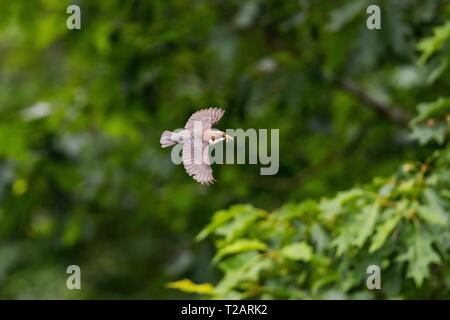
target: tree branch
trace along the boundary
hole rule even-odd
[[[347,80],[337,79],[333,79],[332,82],[338,87],[343,90],[347,92],[356,98],[362,103],[368,107],[374,110],[381,116],[394,122],[399,125],[407,125],[412,116],[409,113],[403,109],[396,106],[385,104],[375,99],[369,95],[364,91],[355,83],[351,81]]]

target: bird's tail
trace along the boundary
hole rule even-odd
[[[177,142],[171,139],[173,132],[169,131],[164,131],[161,136],[160,143],[161,143],[161,147],[165,148],[176,144]]]

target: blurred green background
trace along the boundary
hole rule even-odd
[[[378,176],[390,176],[404,161],[425,159],[436,146],[420,146],[409,137],[408,121],[415,116],[417,103],[434,100],[448,93],[449,76],[441,59],[420,65],[417,43],[433,34],[433,28],[444,24],[450,13],[448,2],[436,0],[335,1],[289,0],[285,1],[265,0],[154,0],[103,1],[15,0],[0,3],[0,299],[90,298],[163,299],[187,297],[184,293],[166,287],[166,283],[188,277],[197,282],[217,282],[222,274],[210,263],[215,251],[211,241],[195,242],[195,236],[210,220],[214,212],[238,203],[247,203],[270,211],[286,203],[334,196],[336,192],[366,183]],[[276,176],[259,176],[259,165],[214,165],[213,170],[218,182],[208,187],[195,183],[182,168],[171,163],[169,150],[160,148],[159,139],[162,131],[180,128],[194,111],[211,106],[223,107],[227,112],[217,128],[280,128],[280,170]],[[82,272],[82,291],[66,290],[66,267],[73,264],[80,265]],[[369,4],[378,4],[382,9],[382,30],[368,30],[366,9]],[[68,30],[66,8],[70,3],[81,6],[81,30]]]

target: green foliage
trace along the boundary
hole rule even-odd
[[[423,144],[435,142],[439,144],[425,161],[404,163],[395,174],[387,178],[377,178],[371,183],[342,192],[331,198],[323,198],[318,201],[307,200],[297,204],[290,203],[270,213],[248,206],[233,206],[227,211],[221,211],[215,214],[212,221],[202,232],[199,240],[210,234],[214,236],[216,249],[219,256],[223,252],[231,253],[220,261],[212,261],[222,271],[223,277],[209,294],[214,298],[263,299],[327,299],[390,298],[396,299],[433,298],[450,299],[450,192],[450,146],[448,142],[450,123],[450,100],[444,97],[429,103],[418,104],[418,114],[411,122],[412,131],[411,136]],[[432,53],[438,51],[448,37],[444,30],[449,29],[448,24],[435,30],[434,36],[421,42],[419,46],[423,52],[422,60],[426,61]],[[381,266],[382,290],[369,290],[366,285],[367,269],[371,265]],[[231,228],[240,232],[224,234]],[[241,248],[244,250],[232,250],[228,248]]]
[[[418,116],[412,120],[412,137],[418,140],[422,145],[430,141],[434,140],[440,144],[442,144],[447,140],[450,129],[450,98],[441,98],[436,101],[429,103],[423,103],[418,106]]]
[[[282,299],[313,298],[418,298],[450,298],[449,268],[450,258],[449,195],[441,192],[450,189],[450,148],[435,152],[432,160],[422,164],[407,163],[392,177],[383,179],[379,178],[367,185],[339,193],[333,198],[286,205],[272,213],[258,214],[260,210],[247,206],[234,206],[225,212],[221,211],[213,217],[213,222],[204,229],[215,236],[218,255],[227,252],[227,256],[214,262],[224,275],[210,294],[217,298],[275,298]],[[366,289],[366,268],[373,263],[381,267],[383,288],[380,292]],[[229,218],[218,223],[216,217],[228,214]],[[225,234],[222,230],[238,229],[239,233]],[[244,222],[251,219],[251,224]]]
[[[214,290],[213,286],[209,284],[196,284],[191,281],[188,279],[178,281],[169,283],[167,285],[168,289],[169,288],[181,290],[185,292],[191,293],[202,294],[213,294]]]
[[[448,262],[445,244],[449,195],[445,153],[448,137],[449,42],[447,38],[450,7],[445,0],[372,1],[358,0],[252,0],[248,1],[118,0],[1,0],[0,11],[0,298],[186,298],[177,288],[193,293],[232,297],[357,297],[366,271],[349,270],[367,265],[357,259],[369,259],[382,265],[386,296],[419,297],[446,296],[448,277],[442,267]],[[192,112],[209,105],[227,109],[217,128],[280,128],[280,170],[276,176],[260,176],[258,165],[213,165],[218,183],[207,188],[196,184],[181,167],[171,164],[169,150],[159,148],[160,132],[180,128]],[[380,4],[382,11],[382,30],[367,31],[365,5]],[[66,290],[66,267],[76,263],[82,270],[82,291]],[[81,30],[66,29],[67,5],[81,5]],[[407,121],[419,103],[424,103],[412,125],[413,136],[425,144],[421,147],[408,136]],[[411,159],[397,175],[391,176],[398,166]],[[217,248],[210,245],[211,233],[217,240]],[[174,283],[167,288],[166,283],[188,278],[193,280]],[[213,289],[204,283],[219,283]],[[391,177],[370,182],[378,176]],[[220,269],[209,267],[212,260]]]
[[[427,61],[434,53],[441,50],[444,45],[450,37],[450,22],[448,22],[444,25],[438,27],[434,29],[434,34],[428,38],[424,39],[418,43],[417,48],[423,53],[419,61],[419,62],[423,63]]]

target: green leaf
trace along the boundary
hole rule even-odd
[[[354,229],[351,225],[342,230],[338,237],[335,238],[332,242],[332,246],[337,248],[336,249],[336,254],[337,256],[341,256],[342,254],[348,250],[355,238],[355,234]]]
[[[264,258],[260,255],[256,255],[252,257],[250,257],[245,261],[240,264],[234,266],[234,268],[227,268],[224,276],[222,280],[217,284],[216,289],[218,292],[225,293],[230,290],[238,286],[243,283],[252,282],[257,282],[260,278],[260,274],[265,270],[273,268],[273,261],[270,259]]]
[[[257,240],[240,239],[219,249],[213,261],[216,262],[223,258],[223,257],[227,255],[234,254],[247,251],[258,250],[265,250],[269,247],[265,244]]]
[[[431,189],[428,189],[424,191],[425,198],[427,199],[428,203],[427,205],[423,205],[418,207],[417,211],[420,217],[426,221],[432,224],[442,225],[443,226],[447,225],[448,218],[445,213],[442,203],[435,191]]]
[[[317,223],[314,223],[311,228],[311,237],[312,241],[315,245],[316,248],[318,252],[321,252],[326,249],[330,241],[329,237],[327,233],[321,225]]]
[[[440,258],[434,250],[432,246],[432,240],[430,236],[427,232],[418,229],[414,238],[412,246],[409,249],[407,253],[407,259],[409,262],[407,274],[408,277],[413,278],[417,286],[420,287],[425,279],[430,275],[429,268],[430,263],[440,263]]]
[[[200,241],[206,238],[208,235],[219,227],[227,222],[234,217],[234,213],[230,210],[224,211],[226,210],[222,210],[215,213],[211,222],[196,236],[196,241]]]
[[[422,103],[417,106],[418,114],[413,120],[413,123],[417,123],[432,118],[440,117],[450,112],[450,98],[440,98],[437,100],[432,102],[426,103]]]
[[[191,281],[192,280],[186,279],[185,279],[173,282],[166,283],[168,288],[177,289],[184,292],[188,293],[192,293],[210,295],[214,294],[214,286],[208,283],[200,284],[196,284]]]
[[[359,188],[355,188],[347,191],[339,192],[335,198],[329,199],[322,199],[319,205],[320,209],[325,212],[326,218],[332,218],[336,215],[340,213],[345,206],[350,203],[356,199],[363,197],[364,191]]]
[[[427,84],[432,84],[444,74],[447,70],[449,66],[449,60],[445,58],[442,58],[438,66],[431,70],[430,71],[428,75],[426,80],[427,82]]]
[[[418,43],[417,47],[422,53],[418,63],[424,63],[436,52],[442,48],[445,43],[450,37],[450,21],[445,24],[434,29],[433,35],[429,37],[424,39]]]
[[[222,234],[227,234],[230,239],[236,236],[244,229],[250,225],[255,220],[265,214],[264,210],[257,209],[249,205],[236,205],[227,210],[222,210],[215,213],[212,220],[196,237],[196,241],[201,241],[214,231]]]
[[[444,143],[447,132],[448,133],[450,126],[446,118],[450,111],[450,98],[439,98],[438,100],[428,103],[422,103],[417,106],[418,114],[411,122],[411,128],[412,130],[411,137],[418,140],[420,144],[424,144],[435,139],[440,145]]]
[[[379,207],[376,203],[370,207],[365,207],[362,215],[363,221],[362,225],[360,227],[355,243],[358,247],[362,247],[367,239],[372,233],[374,229],[379,213]]]
[[[374,236],[373,237],[371,245],[369,248],[369,252],[372,253],[377,250],[381,248],[390,234],[394,229],[397,225],[398,223],[401,219],[401,215],[397,214],[395,214],[395,210],[389,210],[393,212],[393,214],[382,224],[378,226]]]
[[[431,207],[429,206],[419,206],[417,210],[419,216],[427,222],[431,224],[443,225],[444,227],[447,223],[447,220],[445,216]]]
[[[313,251],[311,247],[305,242],[301,242],[297,243],[294,243],[286,246],[282,248],[280,252],[282,256],[288,259],[295,260],[310,261],[312,257],[313,253]]]
[[[418,140],[421,145],[425,144],[433,140],[434,140],[440,144],[444,144],[447,128],[443,125],[439,125],[431,128],[425,125],[413,125],[412,128],[411,138]]]

